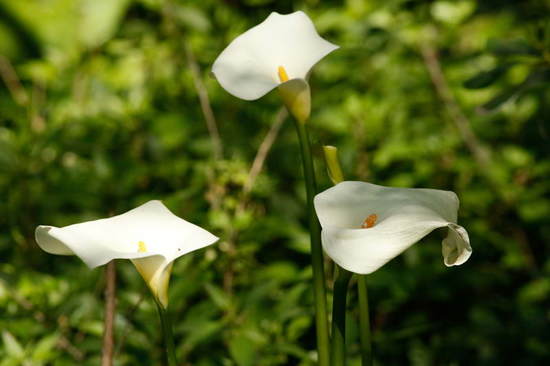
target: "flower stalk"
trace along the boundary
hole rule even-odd
[[[154,295],[153,297],[157,306],[158,311],[161,324],[162,331],[163,337],[163,341],[165,348],[167,364],[169,366],[177,366],[177,361],[175,351],[174,339],[169,314],[167,310],[158,300]]]
[[[333,366],[344,366],[346,361],[345,333],[346,323],[346,313],[347,295],[349,282],[352,276],[352,273],[336,265],[336,279],[334,284],[333,307],[332,330],[332,341],[331,364]]]
[[[359,302],[359,311],[360,347],[362,366],[372,366],[373,364],[371,335],[369,311],[368,295],[366,275],[357,275],[358,279],[357,283]]]
[[[313,199],[316,193],[316,185],[314,169],[309,139],[306,124],[296,120],[296,127],[300,144],[305,180],[307,200],[307,209],[310,232],[311,257],[313,270],[314,292],[317,345],[319,361],[319,366],[328,366],[330,362],[329,351],[330,347],[328,327],[328,315],[326,302],[325,276],[320,233],[320,225],[313,206]]]
[[[105,270],[105,280],[106,284],[104,293],[105,299],[104,327],[103,340],[102,353],[101,366],[113,366],[114,335],[114,323],[116,307],[116,273],[115,260],[113,260],[107,264]]]

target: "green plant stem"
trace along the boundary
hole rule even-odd
[[[328,316],[326,302],[325,275],[320,234],[320,225],[314,210],[313,203],[314,196],[316,193],[316,183],[310,144],[306,126],[306,124],[296,121],[296,127],[300,143],[305,180],[307,199],[307,208],[308,214],[311,244],[311,256],[313,272],[315,311],[317,343],[319,362],[319,366],[329,366],[330,362],[329,352],[330,348],[328,328]]]
[[[346,314],[347,293],[349,282],[352,276],[352,273],[336,265],[337,276],[334,285],[333,306],[332,329],[332,341],[331,364],[333,366],[344,366],[346,361],[345,336]]]
[[[358,286],[359,306],[360,334],[361,352],[362,366],[373,366],[372,348],[370,324],[369,309],[366,275],[357,275],[358,279],[357,286]]]
[[[177,358],[176,360],[174,341],[171,324],[167,310],[155,299],[155,303],[156,303],[159,314],[163,335],[163,339],[165,347],[167,362],[167,366],[177,366]]]

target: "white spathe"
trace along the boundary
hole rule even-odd
[[[467,261],[472,252],[467,232],[464,228],[456,224],[459,201],[454,192],[430,189],[397,188],[385,187],[363,182],[344,181],[316,196],[314,200],[315,208],[322,227],[322,242],[324,250],[338,265],[350,271],[361,274],[372,273],[428,234],[436,228],[447,227],[449,232],[441,245],[445,266],[459,265]],[[371,215],[377,215],[376,223],[371,228],[361,228],[362,222]]]
[[[295,79],[305,80],[310,70],[319,60],[339,47],[320,37],[309,17],[302,10],[286,15],[273,12],[262,23],[250,29],[233,40],[218,57],[213,64],[212,71],[223,88],[231,94],[241,99],[250,100],[258,99],[276,87]],[[284,68],[286,80],[281,80],[280,67]]]
[[[114,259],[130,259],[134,264],[154,294],[166,308],[167,302],[167,289],[172,263],[178,257],[216,242],[218,238],[200,227],[186,221],[175,215],[160,201],[150,201],[142,205],[118,216],[66,226],[61,228],[50,226],[38,226],[35,233],[35,237],[39,246],[48,253],[63,255],[75,255],[82,259],[88,267],[93,268],[103,265]]]

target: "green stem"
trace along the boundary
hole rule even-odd
[[[177,362],[175,352],[174,340],[171,323],[169,317],[167,310],[155,299],[155,303],[156,303],[159,314],[163,336],[167,360],[167,366],[177,366]]]
[[[334,284],[333,306],[332,329],[332,341],[331,364],[333,366],[344,366],[346,361],[345,336],[347,294],[349,282],[352,276],[352,273],[336,265],[337,271],[337,277]]]
[[[359,307],[360,329],[361,356],[362,360],[362,366],[373,366],[372,348],[370,324],[367,286],[366,275],[358,275],[358,284]]]
[[[296,127],[300,143],[305,180],[307,197],[307,206],[311,243],[311,257],[313,270],[314,292],[317,345],[319,361],[319,366],[329,366],[330,362],[329,352],[330,346],[328,328],[328,321],[326,301],[325,276],[320,234],[320,225],[314,210],[313,203],[314,196],[316,193],[316,186],[314,169],[309,139],[305,123],[296,121]]]

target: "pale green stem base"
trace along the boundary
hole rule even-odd
[[[332,332],[332,340],[331,363],[332,366],[344,366],[346,361],[345,333],[346,331],[346,313],[347,295],[349,282],[352,276],[352,273],[336,265],[336,279],[334,284],[333,305]]]
[[[326,302],[325,276],[320,234],[320,225],[314,210],[313,203],[313,199],[316,193],[316,183],[310,144],[305,123],[295,122],[300,143],[305,180],[307,197],[307,207],[311,240],[311,256],[313,272],[314,290],[315,312],[318,356],[319,366],[329,366],[330,362],[329,350],[330,346],[328,328],[328,316]]]
[[[362,362],[362,366],[373,366],[371,334],[369,311],[368,294],[367,287],[366,275],[357,275],[358,279],[357,286],[358,286],[359,306],[360,330],[361,356]]]
[[[177,362],[175,352],[174,340],[171,323],[169,317],[167,310],[155,299],[155,303],[156,303],[159,314],[163,335],[163,339],[165,347],[167,362],[167,366],[177,366]]]

